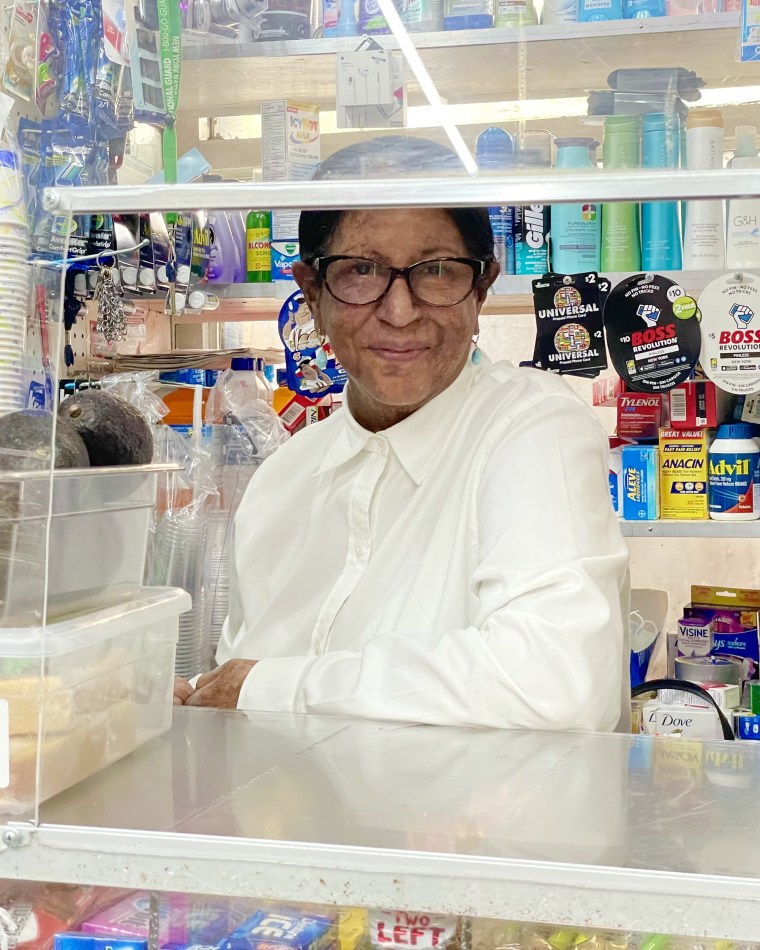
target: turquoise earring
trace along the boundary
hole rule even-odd
[[[473,337],[473,341],[474,347],[471,354],[471,360],[472,364],[476,366],[480,364],[481,360],[481,351],[478,345],[479,333]]]
[[[327,355],[322,345],[327,341],[323,333],[320,336],[320,343],[315,352],[314,359],[317,367],[321,370],[326,370],[328,363]]]

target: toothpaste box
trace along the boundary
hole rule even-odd
[[[677,734],[688,738],[703,739],[722,739],[723,735],[721,725],[715,710],[675,704],[664,703],[660,700],[652,700],[645,704],[643,715],[644,733],[651,735],[670,735]]]
[[[665,407],[665,397],[661,394],[624,393],[619,396],[617,402],[617,434],[619,438],[639,442],[657,442],[660,428],[666,424]]]
[[[307,181],[312,179],[320,163],[320,125],[318,105],[285,99],[265,101],[261,103],[262,143],[262,172],[264,181],[274,182],[285,181]],[[272,241],[291,241],[298,232],[299,211],[272,210]]]
[[[738,739],[747,740],[760,741],[760,715],[752,713],[749,709],[740,709],[735,711],[734,720],[734,726],[735,734]]]
[[[708,481],[708,453],[712,432],[706,429],[684,429],[662,428],[659,434],[659,469],[660,507],[661,517],[665,519],[706,520],[709,516],[707,485]]]
[[[656,520],[659,516],[658,463],[658,450],[656,446],[624,446],[622,452],[623,516],[626,520],[638,521],[643,520]]]
[[[704,683],[699,685],[710,694],[717,704],[723,711],[730,712],[741,705],[741,690],[739,686],[732,684],[718,684]],[[706,709],[712,708],[706,699],[678,689],[661,689],[658,698],[661,703]]]
[[[714,429],[731,418],[735,398],[719,388],[710,380],[689,380],[669,391],[668,395],[669,401],[670,429],[692,429],[701,428]]]
[[[338,935],[337,919],[330,915],[305,915],[289,909],[280,908],[273,910],[260,910],[245,921],[228,936],[219,942],[217,950],[321,950],[335,943]]]

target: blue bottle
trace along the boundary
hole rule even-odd
[[[476,160],[480,170],[506,172],[514,163],[514,143],[511,134],[498,127],[488,127],[476,139]],[[514,221],[514,207],[488,207],[489,216],[494,234],[495,252],[502,274],[515,275]]]
[[[600,270],[601,242],[601,207],[595,203],[587,202],[582,204],[559,204],[552,206],[550,239],[551,267],[556,274],[576,274]],[[592,163],[590,151],[593,139],[574,137],[557,139],[555,143],[557,148],[557,168],[594,171],[597,167]]]
[[[680,270],[682,266],[682,234],[680,225],[679,202],[643,202],[642,207],[642,268],[647,271]],[[680,148],[680,121],[678,115],[662,113],[647,113],[643,120],[642,167],[647,168],[678,168]]]

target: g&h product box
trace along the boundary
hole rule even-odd
[[[670,429],[714,429],[731,418],[733,409],[734,397],[717,387],[712,381],[698,379],[687,381],[669,391],[668,395],[669,399]]]
[[[684,429],[662,428],[659,435],[659,449],[660,509],[662,518],[680,520],[707,520],[709,515],[707,487],[708,477],[708,454],[711,432],[706,429]]]
[[[318,105],[285,99],[261,102],[262,143],[262,171],[264,181],[307,181],[312,179],[320,163],[320,126]],[[280,211],[275,209],[272,213],[272,240],[294,241],[298,234],[299,211]]]
[[[658,465],[658,450],[656,446],[625,446],[622,451],[623,516],[625,520],[656,520],[659,516]]]
[[[619,438],[640,442],[657,442],[660,428],[667,423],[665,397],[661,394],[623,393],[617,399],[617,434]]]

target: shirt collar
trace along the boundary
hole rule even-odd
[[[434,462],[439,448],[451,430],[452,422],[467,394],[487,363],[484,358],[478,368],[468,359],[460,374],[448,388],[399,423],[376,434],[365,429],[353,418],[346,399],[340,412],[343,422],[337,436],[314,475],[319,475],[337,468],[350,460],[366,447],[370,440],[379,437],[386,438],[399,461],[407,473],[418,486],[423,482]]]

